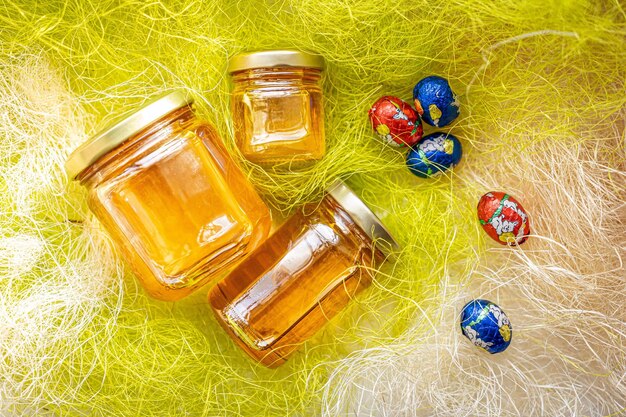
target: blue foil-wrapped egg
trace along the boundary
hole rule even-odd
[[[466,304],[462,309],[460,325],[463,333],[474,345],[482,348],[488,352],[494,354],[504,351],[510,344],[512,337],[512,327],[510,321],[507,316],[501,308],[493,302],[482,299],[476,299]]]
[[[424,178],[431,177],[457,165],[461,159],[462,155],[462,146],[458,139],[452,135],[439,132],[425,136],[410,151],[407,155],[406,163],[411,172],[417,176]]]
[[[447,80],[438,76],[429,76],[418,82],[414,88],[413,93],[414,104],[418,113],[426,123],[436,127],[442,127],[451,123],[459,114],[459,103]]]

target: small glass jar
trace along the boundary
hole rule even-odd
[[[321,203],[306,206],[290,218],[223,280],[217,283],[209,293],[209,301],[218,320],[228,333],[250,356],[266,366],[273,367],[282,364],[293,351],[337,313],[360,291],[371,283],[371,267],[381,263],[399,246],[373,212],[341,181],[330,187]]]
[[[271,225],[269,210],[225,149],[216,131],[211,125],[196,118],[192,106],[193,101],[182,91],[175,91],[147,105],[113,126],[97,134],[72,153],[66,162],[66,171],[88,189],[88,205],[121,250],[125,259],[150,295],[159,299],[172,301],[182,298],[201,286],[223,275],[268,236]]]
[[[323,57],[296,51],[265,51],[235,56],[231,61],[229,67],[234,86],[231,104],[236,144],[246,159],[259,165],[268,166],[288,162],[290,167],[307,165],[321,159],[325,153],[324,120],[320,80],[323,63]]]

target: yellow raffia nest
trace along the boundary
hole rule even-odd
[[[0,10],[0,304],[0,411],[2,415],[58,416],[407,416],[618,415],[626,404],[626,280],[623,262],[626,234],[624,206],[626,90],[625,11],[619,1],[498,1],[338,0],[230,1],[226,0],[55,2],[5,0]],[[68,152],[111,118],[164,91],[183,86],[197,95],[200,115],[216,124],[232,150],[226,59],[240,51],[286,47],[320,52],[329,63],[324,79],[329,146],[327,158],[306,172],[268,172],[241,162],[279,217],[320,196],[321,190],[336,177],[344,177],[374,206],[405,246],[398,262],[378,274],[374,285],[282,367],[271,371],[255,365],[219,330],[205,302],[206,290],[179,303],[150,301],[124,267],[107,238],[85,206],[83,189],[68,182],[61,167]],[[415,177],[405,168],[403,154],[374,139],[365,112],[380,95],[393,94],[410,101],[413,84],[430,73],[447,77],[460,98],[462,115],[450,129],[463,143],[465,154],[460,166],[448,175],[427,181]],[[475,206],[481,194],[500,189],[516,196],[530,213],[533,236],[520,249],[501,247],[488,240],[476,220]],[[492,357],[480,351],[462,337],[458,324],[459,309],[473,297],[495,300],[508,314],[515,330],[512,344],[506,352]]]

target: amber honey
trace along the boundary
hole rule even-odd
[[[184,297],[203,285],[222,276],[267,236],[271,224],[269,211],[223,146],[217,133],[208,123],[196,120],[189,103],[171,111],[97,158],[76,176],[89,189],[88,205],[121,249],[127,261],[149,294],[159,299],[174,300]]]
[[[266,51],[234,57],[230,67],[234,85],[231,104],[236,143],[245,158],[260,165],[274,165],[284,162],[290,162],[289,166],[304,165],[321,159],[325,153],[325,144],[321,78],[321,57],[293,51]]]
[[[272,367],[282,364],[299,345],[311,336],[346,305],[356,294],[371,283],[371,276],[368,268],[385,259],[385,252],[373,242],[373,236],[386,238],[387,242],[396,244],[386,231],[380,227],[372,233],[364,231],[362,218],[356,218],[345,206],[347,200],[327,195],[319,205],[306,206],[300,212],[289,219],[268,239],[210,292],[210,303],[223,327],[248,354],[265,365]]]

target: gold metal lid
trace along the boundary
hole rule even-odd
[[[129,138],[139,132],[152,123],[173,111],[193,103],[193,99],[183,90],[177,90],[152,101],[131,114],[127,117],[111,126],[104,129],[97,133],[71,153],[65,164],[66,173],[73,179],[107,153],[121,144]]]
[[[270,50],[237,55],[232,58],[229,63],[228,72],[231,73],[243,70],[257,68],[263,68],[281,66],[306,67],[309,68],[323,68],[324,64],[324,60],[322,56],[293,50]]]
[[[336,200],[362,230],[372,239],[375,244],[378,243],[377,247],[387,256],[391,255],[398,250],[400,246],[388,230],[380,220],[362,200],[341,180],[337,180],[327,189],[327,193]]]

